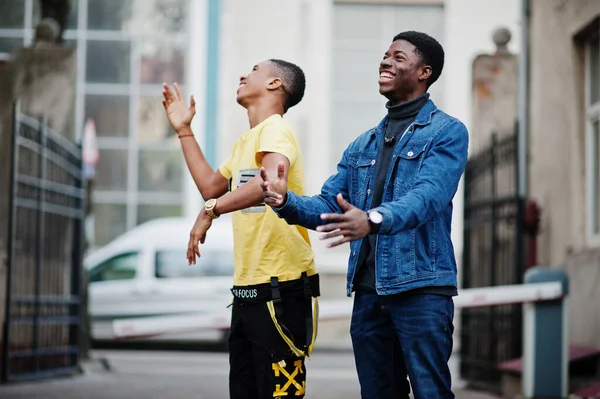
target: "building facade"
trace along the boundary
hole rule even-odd
[[[307,192],[316,194],[327,177],[333,172],[343,150],[353,138],[379,121],[385,113],[384,101],[377,91],[377,64],[392,38],[398,32],[412,29],[424,31],[439,39],[447,51],[445,72],[432,89],[432,97],[437,104],[470,125],[470,78],[472,57],[493,47],[489,38],[494,27],[506,26],[513,32],[512,51],[517,43],[517,0],[480,2],[472,0],[343,0],[288,0],[283,8],[281,0],[71,0],[71,13],[64,37],[67,44],[76,47],[78,55],[78,72],[75,120],[76,134],[81,134],[85,121],[93,119],[99,140],[100,161],[96,169],[93,199],[95,217],[91,237],[93,245],[102,245],[126,230],[153,217],[196,214],[201,206],[201,200],[190,178],[160,105],[160,84],[163,80],[180,82],[187,93],[194,93],[198,105],[194,126],[198,139],[207,149],[209,158],[216,167],[226,157],[236,137],[248,128],[245,113],[234,100],[239,75],[248,72],[255,63],[268,58],[283,58],[298,63],[307,73],[307,88],[305,100],[287,115],[297,130],[306,158]],[[34,26],[41,19],[37,0],[6,0],[0,6],[0,58],[6,58],[17,48],[31,44]],[[461,249],[461,196],[457,194],[454,241],[458,254]]]
[[[552,1],[532,0],[531,5],[531,53],[529,160],[529,197],[536,199],[542,208],[542,220],[538,251],[538,264],[565,268],[570,279],[570,340],[574,343],[600,347],[600,202],[600,2],[596,0],[556,0]]]

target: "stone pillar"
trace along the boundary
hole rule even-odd
[[[482,54],[476,57],[473,63],[472,108],[472,121],[470,153],[474,155],[484,148],[489,146],[492,133],[496,132],[499,139],[514,133],[517,116],[518,70],[518,56],[510,53],[506,47],[512,36],[508,29],[500,28],[493,33],[493,39],[497,48],[495,54]]]
[[[33,45],[18,51],[8,60],[0,65],[0,134],[0,192],[9,194],[12,156],[12,110],[14,101],[20,101],[22,113],[37,117],[46,114],[50,128],[56,133],[72,139],[74,136],[74,102],[76,90],[76,56],[73,48],[57,44],[60,32],[60,25],[52,19],[43,19],[36,28],[35,37]],[[9,195],[1,195],[0,200],[0,322],[4,321],[5,302],[6,298],[5,283],[7,266],[6,249],[8,242]],[[0,328],[0,343],[2,338]]]

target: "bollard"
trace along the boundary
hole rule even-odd
[[[525,398],[566,398],[568,389],[568,349],[569,345],[568,336],[567,313],[568,277],[563,270],[544,267],[535,267],[528,270],[525,275],[525,284],[531,284],[547,282],[560,282],[563,286],[563,297],[558,300],[524,303],[523,365],[523,394]]]

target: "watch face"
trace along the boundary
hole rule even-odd
[[[376,224],[381,224],[382,222],[383,217],[382,216],[379,212],[375,211],[371,212],[369,212],[369,218],[371,221],[372,222]]]

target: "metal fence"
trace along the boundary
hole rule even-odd
[[[59,374],[68,374],[78,370],[81,317],[81,295],[84,194],[82,175],[82,149],[63,137],[52,133],[43,119],[37,119],[21,114],[17,103],[13,112],[13,141],[8,246],[7,292],[2,348],[2,381],[12,381],[42,378]]]
[[[464,288],[483,287],[523,283],[525,253],[523,222],[524,200],[518,197],[517,134],[498,139],[494,133],[489,147],[469,159],[464,176],[465,188],[464,243],[462,282]],[[499,392],[500,382],[499,362],[520,357],[522,352],[522,313],[520,305],[505,305],[500,307],[468,309],[462,312],[461,321],[461,376],[472,386]]]

